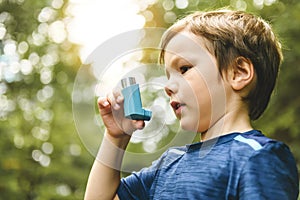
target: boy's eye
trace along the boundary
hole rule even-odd
[[[179,68],[179,69],[181,73],[182,74],[183,74],[188,71],[188,70],[192,68],[191,66],[183,66]]]

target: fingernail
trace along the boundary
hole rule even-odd
[[[108,101],[104,101],[102,105],[105,107],[109,105],[109,102]]]

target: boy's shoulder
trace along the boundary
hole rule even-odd
[[[235,165],[240,166],[247,163],[256,164],[260,162],[274,162],[275,159],[279,162],[284,161],[289,165],[294,165],[294,158],[288,146],[281,142],[267,137],[261,132],[257,130],[253,130],[243,133],[233,133],[210,140],[204,142],[200,142],[179,147],[171,147],[163,154],[159,160],[160,164],[169,167],[181,160],[185,160],[185,162],[194,163],[195,165],[201,165],[205,164],[207,167],[210,162],[212,166],[217,163]]]
[[[294,199],[298,194],[298,172],[296,162],[292,153],[287,145],[282,142],[268,138],[259,131],[252,131],[252,133],[241,134],[235,137],[232,143],[232,148],[234,157],[233,162],[233,166],[239,166],[238,181],[244,189],[244,195],[248,197],[258,195],[260,194],[252,191],[262,191],[265,193],[272,193],[272,199]],[[261,187],[264,186],[268,186],[271,185],[274,187]],[[283,185],[279,184],[286,183]]]
[[[288,146],[284,143],[268,137],[264,135],[261,131],[256,130],[253,130],[237,135],[233,138],[232,144],[232,148],[238,148],[241,150],[248,151],[254,153],[258,153],[261,151],[270,151],[270,153],[275,153],[278,151],[283,151],[290,152],[290,150]]]
[[[268,145],[272,145],[271,146],[275,144],[284,145],[284,144],[280,142],[265,136],[261,131],[256,130],[252,130],[241,134],[237,134],[233,139],[233,143],[234,143],[243,148],[244,147],[248,147],[254,151],[260,150],[267,147]]]
[[[280,178],[279,174],[284,173],[289,175],[291,179],[294,179],[293,176],[297,176],[297,172],[296,163],[293,155],[288,146],[284,143],[267,137],[259,131],[254,130],[249,132],[248,132],[235,136],[232,141],[231,146],[229,153],[232,157],[232,164],[236,166],[242,166],[240,173],[245,174],[259,174],[263,176],[266,174],[277,174]]]
[[[253,130],[243,133],[233,133],[216,138],[208,141],[185,145],[185,146],[169,148],[162,156],[164,160],[169,162],[173,162],[179,159],[183,156],[193,157],[195,155],[202,157],[214,157],[222,155],[222,158],[232,160],[245,161],[253,157],[262,156],[275,157],[289,157],[293,159],[293,156],[288,146],[282,142],[272,139],[264,135],[261,131],[257,130]],[[266,157],[265,160],[269,160]]]

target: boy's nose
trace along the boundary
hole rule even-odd
[[[176,83],[172,82],[169,80],[166,85],[165,87],[165,91],[168,96],[173,96],[171,95],[176,93],[178,89],[177,89],[178,87]]]
[[[169,96],[171,96],[173,92],[172,93],[172,89],[171,91],[166,85],[165,90],[166,94]]]

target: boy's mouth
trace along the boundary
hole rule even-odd
[[[183,106],[185,106],[185,104],[180,103],[176,101],[172,101],[170,104],[174,111],[176,115],[177,116],[181,115],[181,111]]]

